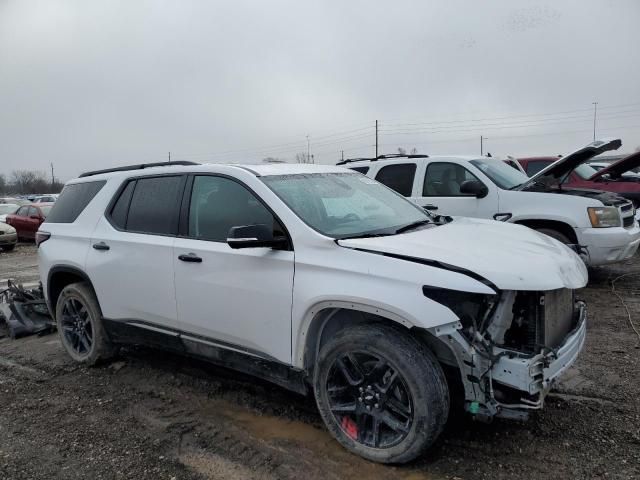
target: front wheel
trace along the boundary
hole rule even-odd
[[[567,236],[560,232],[554,229],[546,228],[538,228],[537,231],[541,233],[545,234],[557,240],[566,245],[572,244],[571,240]]]
[[[449,405],[448,387],[440,365],[427,347],[400,329],[384,325],[353,326],[340,332],[321,348],[314,378],[314,389],[318,408],[329,431],[345,448],[369,460],[384,463],[404,463],[412,460],[425,451],[440,434],[448,417]]]

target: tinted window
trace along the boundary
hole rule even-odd
[[[52,223],[73,223],[90,202],[105,184],[107,181],[95,181],[68,185],[65,186],[47,218],[47,222]]]
[[[268,209],[249,191],[243,186],[236,182],[226,178],[211,176],[197,176],[194,180],[189,213],[189,236],[198,239],[226,242],[231,227],[258,224],[264,224],[274,227],[274,235],[282,236],[283,232]]]
[[[427,168],[423,189],[423,196],[467,196],[460,193],[460,187],[462,183],[468,180],[478,180],[478,178],[461,165],[450,163],[441,163],[430,163]]]
[[[530,161],[527,163],[526,172],[529,177],[530,177],[536,174],[546,167],[552,163],[553,162],[547,161]]]
[[[113,224],[120,229],[125,229],[127,219],[127,215],[131,198],[135,184],[135,180],[131,180],[127,185],[118,198],[111,211],[110,217]]]
[[[143,233],[162,234],[174,234],[177,229],[177,215],[179,208],[183,178],[179,176],[168,176],[164,177],[143,178],[138,179],[133,193],[126,223],[126,230]]]
[[[416,164],[400,164],[396,165],[389,165],[380,169],[376,176],[376,180],[405,196],[411,196],[413,184],[416,168]]]
[[[350,169],[366,175],[369,170],[369,167],[353,167]]]

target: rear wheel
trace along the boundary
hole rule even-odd
[[[7,251],[13,251],[15,247],[15,244],[11,245],[6,245],[2,247],[2,250]]]
[[[85,283],[75,283],[66,286],[59,295],[56,306],[56,322],[61,341],[68,354],[77,362],[93,365],[101,360],[105,360],[113,356],[117,350],[109,341],[103,328],[101,320],[101,313],[97,299],[92,289]]]
[[[567,236],[560,232],[556,230],[547,228],[538,228],[537,231],[541,233],[545,234],[557,240],[566,245],[568,245],[573,243]]]
[[[330,432],[347,449],[369,460],[385,463],[404,463],[412,460],[425,451],[440,434],[447,419],[449,407],[448,388],[440,365],[427,348],[402,330],[383,325],[353,326],[340,332],[321,348],[314,381],[315,395],[319,410]]]

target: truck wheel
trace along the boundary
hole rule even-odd
[[[63,289],[58,298],[56,306],[56,322],[61,341],[66,351],[75,361],[89,365],[94,365],[101,360],[105,360],[115,355],[117,348],[110,343],[104,331],[101,320],[101,311],[95,293],[86,283],[81,282],[68,285]]]
[[[557,240],[566,245],[571,244],[574,242],[571,242],[567,236],[560,232],[556,230],[547,228],[538,228],[537,231],[541,233],[545,234]]]
[[[15,247],[15,244],[11,245],[7,245],[2,247],[2,250],[7,251],[13,251]]]
[[[400,329],[384,325],[352,326],[340,332],[321,348],[314,376],[314,390],[317,404],[322,417],[331,434],[348,450],[369,460],[384,463],[403,463],[413,460],[425,451],[440,434],[448,417],[449,405],[448,387],[441,367],[429,349]]]

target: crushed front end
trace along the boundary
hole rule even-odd
[[[494,417],[525,418],[530,410],[542,408],[546,396],[557,377],[574,363],[585,342],[586,334],[586,304],[575,299],[573,290],[565,288],[543,292],[525,291],[503,291],[495,295],[470,294],[465,292],[424,290],[425,295],[449,307],[461,320],[430,331],[449,347],[445,353],[441,344],[437,355],[445,362],[457,366],[464,389],[465,409],[481,420]]]

